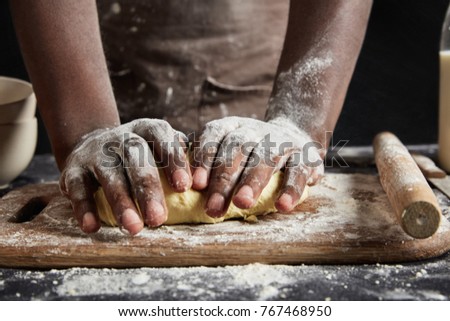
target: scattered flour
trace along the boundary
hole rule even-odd
[[[231,221],[213,225],[189,225],[165,226],[155,229],[145,229],[136,237],[125,236],[116,228],[103,227],[99,233],[88,236],[79,230],[75,221],[72,217],[71,209],[66,199],[62,196],[56,197],[40,215],[30,222],[22,223],[19,230],[16,224],[4,224],[0,238],[0,245],[7,247],[33,248],[37,246],[45,246],[46,251],[32,254],[42,258],[54,256],[61,257],[70,257],[77,253],[77,247],[92,246],[92,251],[111,248],[122,249],[126,252],[139,250],[142,256],[155,255],[160,260],[174,260],[177,255],[173,250],[185,252],[206,245],[225,247],[241,244],[265,244],[269,242],[275,247],[287,247],[291,244],[308,244],[314,239],[318,238],[330,245],[343,240],[348,242],[339,249],[343,254],[356,249],[364,242],[377,242],[381,244],[403,244],[412,240],[401,229],[396,222],[388,201],[377,181],[377,177],[358,174],[353,175],[327,174],[320,185],[311,188],[311,196],[298,209],[298,213],[289,215],[277,214],[269,215],[259,219],[257,225],[239,221]],[[20,192],[7,195],[10,200],[7,207],[0,209],[0,214],[14,212],[14,206],[22,206],[14,201],[16,197],[20,197]],[[142,252],[146,244],[159,244],[158,250],[151,246],[148,253]],[[441,227],[442,233],[449,230],[449,223],[445,219]],[[385,252],[381,248],[380,260]],[[56,193],[57,185],[53,184]],[[39,192],[37,185],[35,193]]]
[[[445,272],[448,259],[409,264],[409,267],[383,264],[378,265],[340,266],[301,265],[297,266],[254,264],[238,266],[174,268],[104,269],[73,268],[66,270],[34,271],[15,271],[13,279],[22,284],[38,284],[49,281],[51,286],[36,292],[36,286],[29,287],[27,291],[14,291],[23,298],[36,300],[57,298],[72,299],[104,298],[144,300],[274,300],[278,299],[305,300],[346,300],[351,299],[374,300],[450,300],[450,293],[442,284],[449,283],[449,275]],[[425,268],[429,279],[426,283],[416,278],[413,272],[418,272]],[[6,278],[0,285],[0,289],[11,287],[11,278]],[[436,284],[442,285],[436,288]]]
[[[134,285],[143,285],[148,283],[150,279],[150,276],[144,273],[140,273],[133,277],[131,281]]]
[[[448,260],[444,260],[400,265],[381,264],[360,266],[297,266],[253,264],[240,266],[175,268],[103,269],[73,268],[68,270],[30,271],[16,270],[14,277],[29,285],[26,291],[17,292],[20,298],[41,299],[61,298],[80,299],[94,296],[135,299],[220,300],[224,299],[255,300],[285,299],[316,300],[345,300],[352,297],[356,291],[361,294],[361,299],[398,300],[448,300],[450,293],[425,284],[449,284]],[[349,247],[358,246],[359,242],[400,242],[410,240],[403,235],[393,220],[387,199],[374,182],[377,178],[365,175],[349,175],[327,174],[324,179],[324,184],[313,188],[314,193],[298,214],[266,216],[255,225],[241,222],[231,222],[215,225],[185,225],[146,230],[140,236],[133,238],[122,235],[118,229],[104,228],[97,235],[87,236],[79,231],[73,219],[67,201],[62,197],[54,199],[48,208],[31,222],[22,224],[22,230],[12,229],[5,224],[4,233],[0,234],[1,246],[28,248],[31,252],[35,246],[49,245],[47,252],[36,253],[37,259],[45,261],[49,256],[65,257],[77,252],[77,246],[93,246],[106,249],[111,246],[133,251],[132,245],[144,241],[148,244],[173,242],[182,252],[207,245],[218,245],[232,248],[234,242],[251,242],[262,244],[269,242],[306,242],[314,235],[324,235],[329,242],[334,242],[350,230]],[[0,290],[11,288],[11,278],[0,273]],[[161,260],[173,255],[168,248],[161,248],[156,253]],[[52,289],[39,292],[35,287],[44,282],[49,282]],[[442,206],[448,206],[448,200],[438,196]],[[339,200],[331,206],[330,197]],[[442,227],[448,229],[448,221]],[[344,230],[343,225],[352,228]],[[14,200],[14,193],[9,196]],[[443,212],[448,217],[448,211]]]

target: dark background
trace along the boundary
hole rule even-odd
[[[438,84],[438,55],[441,27],[449,0],[375,0],[367,34],[362,51],[334,137],[335,142],[341,139],[350,140],[349,145],[369,145],[377,132],[384,130],[394,131],[406,144],[416,144],[437,143]],[[7,1],[0,1],[0,75],[28,79],[15,36],[8,7]],[[41,122],[37,153],[51,152],[44,127]]]

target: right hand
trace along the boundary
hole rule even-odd
[[[68,197],[72,205],[75,216],[82,230],[87,233],[92,233],[100,230],[100,221],[96,211],[94,192],[101,186],[119,224],[133,236],[143,230],[144,222],[151,227],[159,226],[167,220],[167,209],[157,167],[155,161],[161,162],[166,176],[169,183],[176,192],[184,192],[192,186],[192,178],[185,152],[187,139],[184,134],[173,129],[166,121],[155,119],[139,119],[132,122],[110,129],[100,129],[83,136],[81,141],[68,157],[61,175],[60,182],[61,191]],[[134,203],[133,199],[137,199],[143,218],[143,222]]]

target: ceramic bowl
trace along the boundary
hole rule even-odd
[[[34,154],[37,142],[37,137],[38,133],[37,128],[37,119],[33,117],[32,119],[12,124],[0,124],[0,188],[4,188],[9,183],[22,173],[22,172],[29,164]]]
[[[31,120],[35,117],[36,107],[36,99],[31,84],[25,81],[13,78],[5,77],[0,77],[0,124],[9,124]]]

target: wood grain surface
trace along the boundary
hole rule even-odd
[[[418,240],[407,235],[401,228],[376,176],[360,174],[327,174],[319,185],[311,188],[311,197],[298,207],[295,213],[290,215],[276,214],[267,215],[255,223],[231,221],[213,225],[189,225],[165,226],[154,229],[146,229],[136,237],[125,236],[118,228],[104,227],[96,234],[86,236],[77,227],[68,201],[61,196],[56,182],[31,185],[10,192],[0,200],[0,267],[58,268],[79,266],[90,267],[120,267],[205,266],[231,265],[252,263],[307,264],[402,262],[436,257],[450,250],[450,224],[445,217],[437,233],[430,238]],[[447,203],[447,198],[440,196],[441,206]]]
[[[419,154],[415,153],[411,153],[411,155],[414,160],[423,174],[425,178],[445,178],[447,175],[445,171],[444,171],[436,165],[432,159],[424,155]]]
[[[389,132],[382,132],[375,136],[373,145],[375,160],[379,174],[381,183],[397,216],[398,221],[406,233],[413,237],[422,239],[430,237],[437,232],[441,219],[441,211],[436,197],[421,171],[407,149],[395,135]]]

